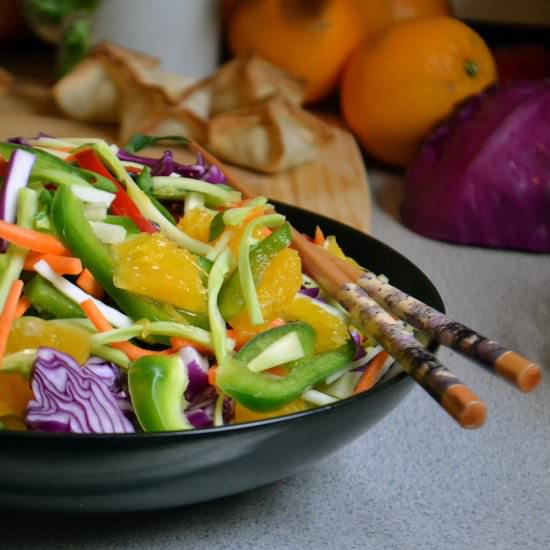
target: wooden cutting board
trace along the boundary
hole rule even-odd
[[[334,126],[334,139],[320,150],[318,160],[276,175],[265,175],[242,169],[233,170],[259,194],[331,217],[368,233],[371,226],[371,203],[367,175],[361,153],[353,136],[335,121]],[[116,143],[117,127],[94,125],[66,119],[57,111],[49,95],[48,89],[40,84],[20,83],[16,82],[10,92],[0,97],[0,141],[15,136],[34,136],[40,131],[58,136],[101,137]],[[176,159],[189,162],[188,152],[174,150]]]

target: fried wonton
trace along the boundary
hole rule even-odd
[[[214,116],[209,120],[208,135],[208,144],[211,151],[226,161],[261,172],[274,173],[291,168],[314,159],[319,152],[319,148],[334,136],[330,126],[285,98],[275,96],[261,104]]]
[[[196,79],[192,77],[163,71],[157,58],[118,46],[109,42],[101,42],[92,49],[92,57],[101,57],[111,70],[122,70],[125,76],[129,76],[134,84],[141,87],[154,89],[161,93],[168,103],[175,104],[181,99],[183,92],[187,90],[191,84],[195,83]]]
[[[248,55],[235,58],[218,69],[211,78],[205,81],[205,85],[210,91],[211,96],[209,113],[211,116],[260,103],[276,95],[286,98],[290,102],[300,106],[303,100],[305,87],[302,81],[291,76],[262,58],[255,55]]]
[[[119,121],[120,94],[116,85],[110,77],[102,60],[98,58],[87,58],[78,65],[73,71],[57,82],[53,89],[53,96],[58,106],[62,112],[71,118],[88,122],[115,123]]]
[[[184,91],[195,81],[189,77],[164,72],[160,68],[160,61],[152,56],[124,48],[108,42],[102,42],[95,46],[88,57],[53,87],[53,96],[60,109],[71,118],[92,122],[121,122],[128,110],[123,104],[123,96],[128,95],[126,88],[130,85],[135,88],[131,95],[142,95],[141,103],[146,103],[157,95],[161,104],[176,104],[181,98]],[[126,121],[125,126],[130,126],[137,116],[133,116],[131,121]]]

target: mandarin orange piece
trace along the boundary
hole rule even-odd
[[[284,318],[289,321],[302,321],[307,323],[315,329],[316,333],[316,342],[315,349],[316,353],[320,353],[336,349],[342,346],[349,338],[348,326],[341,316],[331,313],[317,301],[302,295],[297,295],[286,308],[284,314]]]
[[[23,415],[29,400],[33,398],[33,394],[28,381],[24,379],[21,375],[17,373],[11,374],[0,374],[0,418],[13,416],[20,419]]]
[[[21,350],[37,348],[42,346],[51,347],[74,357],[79,363],[83,363],[88,359],[90,352],[90,340],[88,332],[78,327],[49,321],[36,317],[24,316],[14,321],[8,339],[6,353],[14,353]]]
[[[210,226],[214,216],[211,212],[203,208],[193,208],[188,212],[178,220],[178,227],[191,237],[202,242],[208,242]]]
[[[303,399],[298,399],[283,407],[274,411],[260,412],[253,411],[236,402],[235,405],[235,414],[234,421],[237,423],[248,422],[258,420],[286,415],[305,410],[309,407]]]
[[[201,271],[197,264],[195,255],[180,247],[161,233],[149,234],[143,233],[122,243],[113,246],[114,268],[114,284],[118,287],[163,303],[168,304],[194,312],[206,312],[207,307],[206,290],[201,278]]]
[[[259,285],[256,290],[265,324],[256,326],[251,324],[246,309],[228,321],[232,327],[250,333],[256,333],[267,328],[272,320],[282,315],[286,308],[291,302],[301,286],[302,280],[301,262],[298,254],[294,249],[287,248],[280,251],[266,267]]]

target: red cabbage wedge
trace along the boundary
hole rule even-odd
[[[439,126],[426,141],[407,175],[404,200],[402,204],[402,218],[405,225],[424,236],[456,243],[539,252],[550,252],[550,82],[519,82],[503,87],[491,89],[465,103],[450,119]]]

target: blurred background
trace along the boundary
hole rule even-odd
[[[290,174],[290,170],[312,162],[321,166],[340,140],[339,166],[349,166],[348,144],[334,126],[356,140],[369,168],[376,166],[407,175],[406,181],[415,182],[415,173],[444,182],[465,160],[457,157],[455,166],[423,166],[420,154],[425,143],[444,149],[448,145],[439,139],[444,133],[447,142],[470,142],[468,129],[485,115],[475,105],[489,93],[486,107],[506,113],[517,105],[516,98],[532,97],[538,108],[545,110],[550,68],[550,1],[542,0],[241,0],[3,0],[0,15],[0,64],[4,93],[0,111],[61,118],[88,124],[112,124],[115,131],[104,135],[123,146],[132,134],[181,135],[200,141],[222,160],[256,174]],[[523,173],[524,187],[516,175],[507,190],[494,190],[514,197],[511,208],[532,182],[546,181],[549,161],[531,140],[533,162],[523,147],[500,151],[498,158],[511,157],[517,166],[537,166]],[[465,236],[455,229],[438,233],[410,223],[418,232],[453,241],[513,247],[524,246],[503,237],[502,243],[484,235]],[[63,132],[99,132],[99,127],[55,125]],[[422,200],[438,210],[441,184]],[[27,128],[52,126],[53,122],[26,117]],[[534,122],[523,116],[521,134],[533,135]],[[509,96],[491,93],[497,86],[517,87]],[[471,100],[468,121],[464,120],[462,105]],[[343,187],[344,174],[328,176]],[[19,128],[23,121],[12,117],[13,127]],[[525,90],[520,81],[536,82]],[[475,180],[480,188],[487,172]],[[464,191],[467,182],[456,183]],[[323,174],[334,167],[323,166]]]

